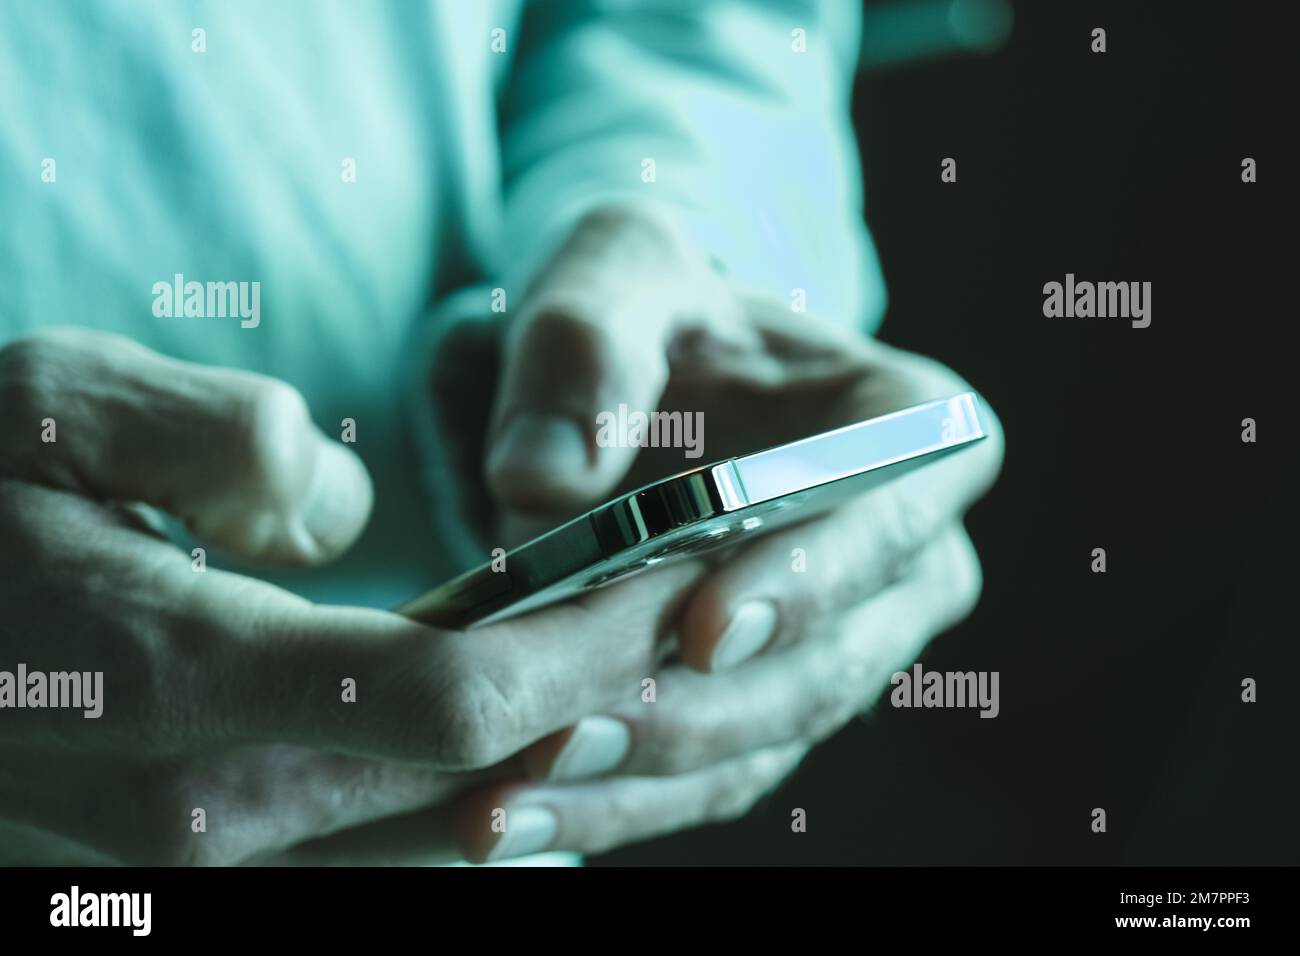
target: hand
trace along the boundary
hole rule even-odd
[[[991,435],[979,445],[885,485],[824,516],[757,540],[720,562],[692,595],[679,622],[680,659],[658,672],[656,698],[593,715],[531,747],[522,758],[535,783],[506,782],[469,797],[461,828],[472,855],[555,848],[594,852],[679,828],[742,814],[796,765],[809,748],[873,703],[894,672],[912,663],[930,639],[971,611],[981,590],[978,561],[962,526],[962,513],[994,480],[1002,457],[1001,431],[990,413]],[[503,371],[488,435],[487,476],[505,522],[532,515],[538,526],[675,471],[787,441],[971,388],[948,368],[791,311],[785,303],[732,296],[718,278],[693,267],[667,232],[625,213],[605,213],[587,221],[536,284],[505,336]],[[601,447],[594,442],[596,415],[621,403],[638,410],[702,411],[707,428],[703,457],[691,461],[678,450]],[[497,805],[525,811],[544,840],[511,847],[485,827],[486,809]],[[797,548],[805,555],[806,572],[795,571]]]
[[[509,755],[588,713],[613,709],[665,656],[659,621],[698,572],[691,568],[470,635],[440,632],[381,611],[313,605],[266,583],[211,568],[198,573],[191,557],[159,538],[122,502],[144,502],[183,517],[201,538],[245,558],[304,564],[327,561],[348,547],[366,522],[372,495],[365,469],[351,451],[316,432],[296,391],[264,376],[175,362],[113,335],[57,329],[0,349],[0,607],[0,672],[102,674],[102,685],[76,708],[16,707],[0,688],[0,858],[13,863],[229,864],[243,862],[424,862],[455,858],[447,800],[467,786],[519,773]],[[342,684],[355,679],[356,702],[343,702]],[[196,810],[204,811],[206,830],[196,833]],[[580,688],[566,686],[573,673],[585,675]]]

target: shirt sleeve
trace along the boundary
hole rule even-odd
[[[583,214],[602,204],[646,205],[667,216],[701,253],[711,257],[739,286],[807,304],[805,309],[871,331],[884,311],[885,296],[877,259],[863,222],[860,170],[848,105],[859,43],[860,11],[855,0],[554,0],[525,6],[513,66],[503,89],[500,106],[505,212],[502,273],[517,279],[530,274]]]

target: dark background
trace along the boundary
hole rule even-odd
[[[633,847],[591,861],[595,864],[1298,863],[1296,584],[1297,519],[1287,407],[1296,362],[1291,260],[1279,230],[1282,182],[1294,172],[1280,135],[1295,128],[1291,36],[1275,18],[1287,4],[1081,3],[1017,3],[1014,32],[999,53],[918,63],[860,75],[854,101],[867,189],[866,215],[881,255],[892,302],[880,337],[946,361],[981,389],[1004,420],[1008,448],[1003,477],[967,521],[984,563],[985,595],[972,618],[935,641],[921,658],[927,670],[999,670],[1002,715],[981,721],[974,710],[876,710],[816,750],[786,785],[744,821]],[[1081,280],[1152,281],[1152,325],[1136,330],[1125,320],[1044,318],[1042,285],[1069,272]],[[1106,28],[1108,53],[1090,53],[1091,29]],[[1241,183],[1241,159],[1256,158],[1259,182]],[[943,157],[957,159],[958,183],[938,179]],[[1258,681],[1258,703],[1240,701],[1242,678]],[[807,833],[790,832],[793,807],[808,811]],[[1108,573],[1089,570],[1095,546],[1107,549]],[[1258,422],[1257,444],[1239,440],[1245,416]],[[1091,832],[1092,808],[1107,809],[1107,833]]]

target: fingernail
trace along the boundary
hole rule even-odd
[[[369,477],[360,459],[352,452],[336,442],[322,440],[314,472],[304,499],[301,515],[302,526],[311,540],[312,557],[332,556],[352,541],[363,525],[371,507],[373,491]]]
[[[714,649],[710,664],[711,671],[719,671],[734,667],[755,655],[767,645],[773,635],[777,616],[775,607],[771,602],[763,600],[743,604],[736,612]]]
[[[546,850],[554,840],[558,825],[554,814],[542,807],[520,807],[506,810],[504,830],[499,840],[488,854],[487,859],[493,861],[518,857]]]
[[[488,471],[499,476],[513,474],[573,475],[583,473],[588,467],[587,443],[577,423],[572,419],[532,413],[521,413],[510,422],[492,449],[487,465]]]
[[[605,716],[590,716],[579,721],[548,772],[548,779],[555,781],[568,781],[590,778],[611,771],[624,761],[630,745],[629,728],[623,721]]]

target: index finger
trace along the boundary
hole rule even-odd
[[[668,567],[559,606],[470,632],[439,631],[387,612],[310,605],[295,598],[270,600],[223,626],[203,660],[205,692],[197,696],[216,712],[203,722],[209,737],[244,743],[288,742],[348,753],[415,762],[450,770],[487,767],[586,715],[638,699],[643,682],[673,649],[667,631],[686,592],[701,573],[697,564]]]

